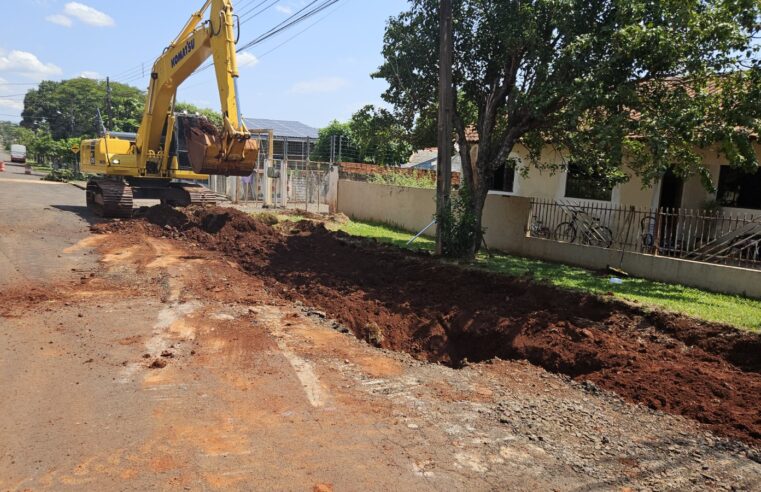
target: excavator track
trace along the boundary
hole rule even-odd
[[[129,218],[132,216],[133,202],[133,195],[131,187],[125,182],[120,180],[103,178],[105,179],[89,179],[86,192],[87,207],[97,215],[106,218]]]
[[[216,205],[218,198],[217,194],[205,187],[201,185],[186,183],[171,183],[170,187],[180,192],[182,197],[180,200],[170,200],[168,204],[178,206],[205,205]]]

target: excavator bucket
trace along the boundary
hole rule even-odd
[[[259,148],[258,141],[250,139],[248,135],[242,136],[220,136],[216,128],[207,122],[202,122],[199,126],[189,127],[186,136],[188,155],[193,171],[198,174],[234,176],[247,176],[252,173],[257,163]]]

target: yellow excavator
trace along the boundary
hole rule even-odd
[[[232,0],[207,0],[199,11],[193,14],[179,35],[156,60],[152,69],[141,124],[136,134],[104,131],[100,138],[83,141],[80,146],[80,167],[82,172],[98,175],[88,181],[86,192],[87,207],[102,217],[131,217],[134,198],[159,199],[164,203],[176,206],[213,203],[216,195],[205,187],[188,181],[208,179],[208,175],[247,176],[253,171],[259,152],[257,140],[252,138],[241,117],[237,90],[238,70],[236,56],[236,17],[233,13]],[[217,128],[206,119],[197,115],[174,113],[177,87],[209,58],[213,59],[223,118],[223,128]],[[203,20],[208,10],[208,20]]]

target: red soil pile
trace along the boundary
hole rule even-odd
[[[761,337],[673,315],[645,313],[625,304],[482,271],[467,269],[326,230],[323,226],[302,222],[285,234],[231,208],[192,209],[185,214],[160,206],[149,211],[147,217],[159,226],[138,222],[111,224],[102,228],[139,228],[145,232],[184,239],[224,253],[280,291],[283,296],[320,308],[352,329],[355,335],[385,348],[408,352],[419,358],[458,366],[468,361],[481,361],[496,357],[527,360],[550,371],[590,381],[631,401],[697,420],[717,433],[761,445],[761,373]]]

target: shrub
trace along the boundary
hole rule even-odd
[[[383,174],[379,173],[369,175],[368,182],[379,184],[406,187],[432,189],[436,189],[436,179],[433,173],[420,174],[395,171],[391,171]]]

